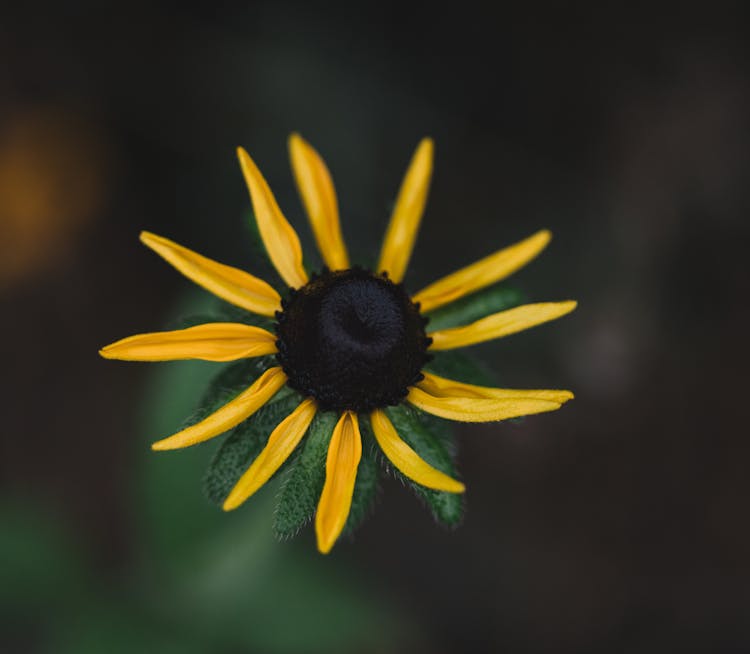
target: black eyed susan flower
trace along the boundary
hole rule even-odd
[[[279,534],[292,533],[314,515],[319,552],[328,553],[348,524],[361,518],[375,486],[377,449],[397,472],[412,483],[442,521],[455,523],[458,513],[452,499],[464,492],[464,485],[454,477],[449,445],[440,434],[442,419],[469,422],[496,421],[555,410],[574,396],[565,390],[511,390],[461,381],[438,374],[435,367],[442,353],[516,333],[565,315],[575,308],[575,301],[517,305],[494,286],[536,257],[551,239],[545,230],[449,275],[410,296],[402,283],[423,213],[432,171],[433,145],[429,138],[419,144],[402,183],[375,271],[352,265],[341,233],[336,195],[328,169],[316,151],[297,134],[289,139],[292,169],[325,266],[321,272],[308,275],[297,234],[283,215],[265,179],[244,149],[237,150],[261,237],[270,259],[288,288],[280,295],[271,285],[247,272],[213,261],[163,237],[143,231],[141,240],[189,279],[240,310],[233,318],[193,325],[182,329],[131,336],[101,349],[101,356],[112,359],[150,361],[189,359],[241,363],[222,374],[209,411],[177,433],[153,444],[155,451],[190,447],[232,430],[213,461],[220,474],[210,493],[228,510],[236,509],[292,459],[293,469],[282,490]]]

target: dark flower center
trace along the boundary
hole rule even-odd
[[[278,359],[288,378],[288,385],[307,396],[313,397],[322,410],[352,410],[362,412],[399,403],[407,393],[409,387],[421,379],[421,369],[429,359],[426,350],[430,342],[424,331],[425,321],[401,284],[395,284],[383,276],[356,268],[344,271],[325,272],[314,276],[304,287],[291,291],[289,297],[282,302],[282,311],[277,313]]]

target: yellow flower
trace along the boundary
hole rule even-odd
[[[317,411],[336,411],[339,416],[328,446],[324,483],[314,519],[319,552],[328,553],[341,533],[349,514],[362,447],[359,420],[368,416],[376,442],[391,464],[409,479],[431,490],[464,493],[464,485],[423,460],[397,432],[385,409],[403,401],[438,417],[467,422],[495,421],[555,410],[574,396],[566,390],[511,390],[473,385],[440,377],[423,369],[434,351],[458,348],[513,334],[565,315],[577,306],[574,301],[528,304],[496,313],[462,326],[426,332],[427,313],[506,278],[538,255],[551,238],[545,230],[449,275],[409,297],[402,284],[426,202],[433,164],[433,142],[425,138],[418,146],[402,183],[375,271],[352,267],[341,232],[336,195],[330,173],[318,153],[296,133],[289,139],[291,162],[296,182],[326,268],[319,274],[307,276],[298,235],[283,215],[265,179],[243,148],[237,151],[262,239],[276,270],[289,287],[284,299],[267,283],[246,272],[208,259],[163,237],[143,231],[140,239],[188,278],[220,298],[250,312],[275,319],[275,333],[242,323],[216,322],[179,330],[130,336],[100,350],[103,358],[148,361],[199,359],[222,362],[274,354],[278,364],[262,373],[250,386],[210,416],[151,446],[157,451],[184,448],[218,436],[252,416],[286,384],[305,398],[269,435],[267,443],[225,499],[223,508],[228,511],[241,505],[276,473],[302,440]]]

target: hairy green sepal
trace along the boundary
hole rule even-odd
[[[335,413],[318,413],[308,432],[289,465],[285,474],[274,523],[274,530],[278,538],[286,539],[295,535],[313,519],[325,480],[325,466],[331,435],[340,416]],[[351,534],[365,519],[377,493],[379,468],[376,454],[373,448],[373,439],[369,436],[360,418],[362,438],[362,456],[357,473],[350,511],[343,533]]]
[[[267,444],[269,436],[276,426],[298,406],[302,399],[297,393],[282,394],[281,392],[252,416],[231,430],[212,458],[204,478],[203,490],[205,495],[212,503],[221,506],[231,490]]]
[[[283,387],[271,400],[254,414],[230,431],[216,452],[204,476],[204,493],[210,501],[220,506],[229,492],[265,445],[271,432],[303,399],[287,387]],[[199,409],[185,422],[184,427],[196,424],[225,405],[250,386],[262,374],[276,363],[273,357],[260,357],[241,360],[228,365],[211,381],[202,399]]]
[[[185,421],[183,428],[191,426],[201,421],[219,409],[245,390],[259,378],[261,374],[276,364],[272,357],[247,358],[230,364],[212,379],[202,399],[198,409]],[[275,397],[277,399],[284,390],[283,388]]]
[[[274,531],[279,538],[288,538],[295,535],[304,526],[308,523],[314,514],[325,480],[325,464],[329,443],[339,415],[332,412],[318,412],[297,450],[290,458],[284,478],[274,521]]]
[[[362,456],[358,467],[356,480],[349,515],[343,531],[343,535],[351,535],[364,521],[368,517],[378,493],[379,489],[380,466],[378,458],[379,451],[372,435],[369,420],[366,416],[360,415],[359,422],[362,439]]]
[[[445,422],[431,417],[409,406],[401,405],[386,409],[387,414],[400,437],[410,445],[418,455],[431,465],[452,477],[457,477],[454,463],[455,445]],[[432,490],[413,482],[395,469],[395,474],[403,480],[426,504],[437,521],[446,526],[453,527],[458,525],[463,517],[464,505],[463,494],[458,494]]]

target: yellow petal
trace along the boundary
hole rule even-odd
[[[163,237],[145,231],[140,234],[141,241],[192,281],[219,297],[235,305],[257,314],[274,317],[275,312],[281,309],[280,296],[269,284],[244,271],[213,261]]]
[[[479,386],[465,383],[441,377],[422,370],[423,378],[417,385],[420,389],[433,396],[442,398],[461,397],[467,398],[506,399],[528,399],[545,400],[562,404],[575,397],[572,392],[565,390],[537,390],[505,389]]]
[[[547,245],[551,237],[550,231],[543,230],[520,242],[503,249],[443,278],[420,291],[412,298],[415,303],[419,303],[421,312],[428,312],[487,286],[495,283],[509,276],[537,256]]]
[[[167,450],[178,449],[194,445],[208,440],[229,430],[249,417],[264,405],[286,382],[286,376],[280,367],[275,367],[266,371],[246,390],[215,412],[200,422],[185,429],[165,439],[152,443],[152,450]]]
[[[99,353],[103,358],[136,361],[162,361],[182,359],[198,359],[221,362],[231,361],[242,358],[260,356],[276,352],[276,336],[261,328],[237,323],[210,323],[179,330],[141,334],[125,338],[103,348]]]
[[[301,246],[297,234],[282,213],[266,181],[253,161],[243,148],[237,148],[240,163],[249,191],[255,215],[261,236],[272,262],[282,278],[291,288],[298,288],[307,284],[308,276],[304,269]]]
[[[384,411],[376,410],[371,413],[371,423],[375,437],[382,451],[394,466],[406,476],[412,480],[428,488],[454,493],[463,493],[465,489],[464,485],[428,464],[401,438]]]
[[[316,412],[316,406],[314,401],[309,398],[304,400],[296,409],[275,428],[271,434],[265,447],[243,475],[232,490],[222,506],[225,511],[233,510],[243,503],[262,486],[266,483],[288,458],[304,436]]]
[[[525,330],[560,317],[574,310],[577,304],[574,300],[555,303],[542,303],[523,305],[491,315],[465,326],[436,331],[429,334],[433,341],[429,349],[436,350],[444,350],[458,348],[502,337]]]
[[[432,139],[426,138],[421,141],[414,154],[402,184],[384,240],[378,266],[379,271],[388,273],[390,279],[397,283],[403,279],[412,251],[426,202],[432,171],[434,146]]]
[[[517,398],[508,398],[438,397],[416,386],[411,388],[406,399],[415,406],[424,411],[446,419],[465,422],[485,422],[502,420],[559,409],[562,404],[550,400]]]
[[[323,555],[329,552],[342,532],[349,514],[357,472],[362,450],[361,437],[356,413],[349,411],[343,413],[335,428],[329,445],[326,463],[326,478],[323,490],[319,501],[315,518],[315,525],[318,549]]]
[[[299,135],[295,133],[290,136],[289,141],[290,159],[301,198],[305,206],[319,250],[327,266],[332,270],[342,270],[350,267],[347,251],[342,237],[336,193],[331,176],[323,160],[313,147]]]

